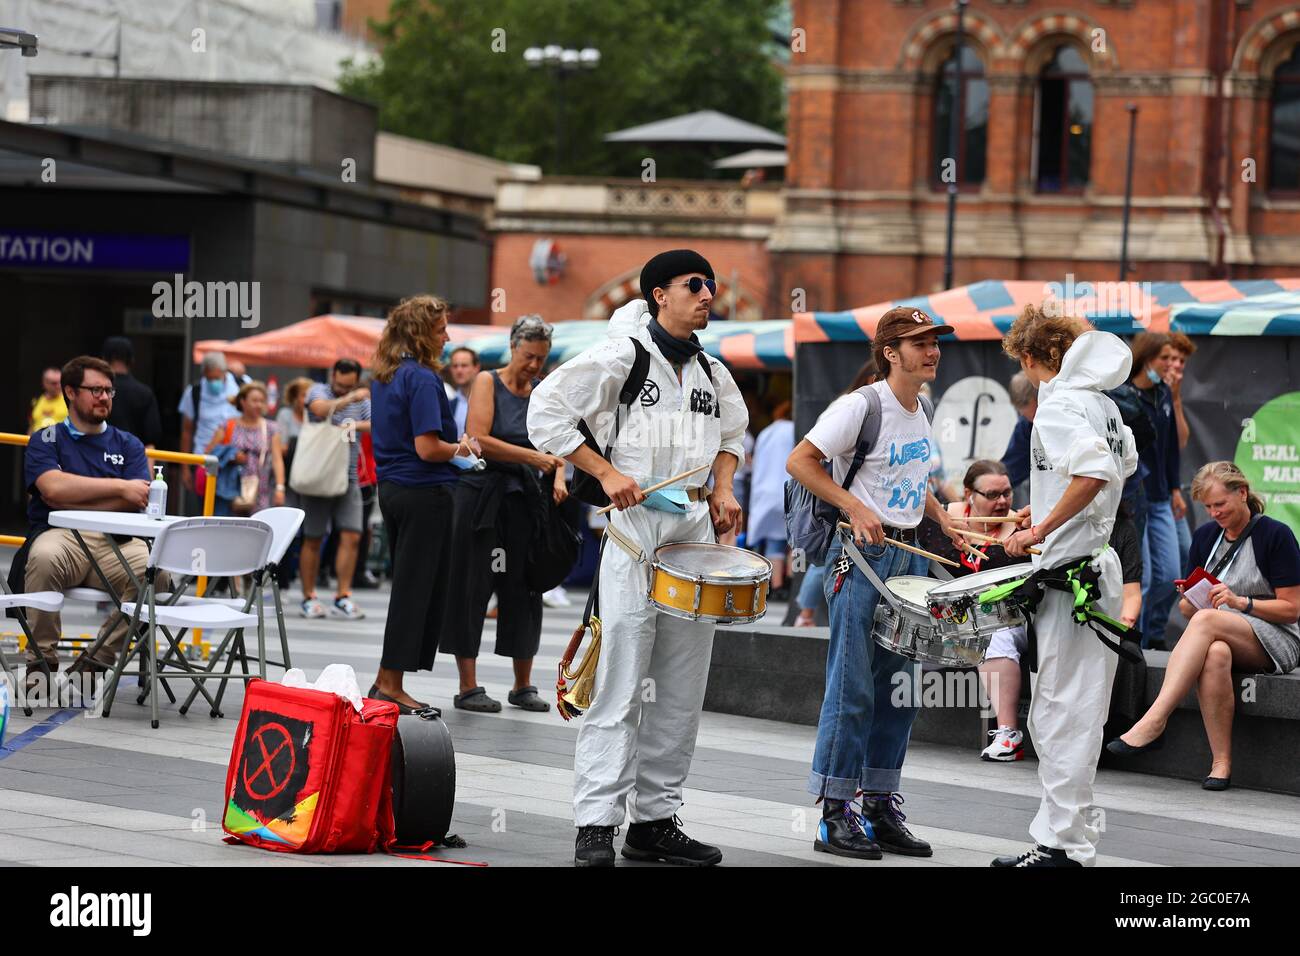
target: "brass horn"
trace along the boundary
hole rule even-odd
[[[575,716],[581,716],[591,705],[594,695],[595,678],[601,645],[601,623],[598,617],[593,616],[576,629],[559,664],[556,686],[557,694],[557,711],[566,722]],[[586,651],[576,670],[569,670],[584,635],[589,627],[592,635]]]

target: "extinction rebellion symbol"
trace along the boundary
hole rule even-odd
[[[246,742],[242,773],[245,787],[249,794],[257,799],[264,800],[275,796],[283,790],[291,777],[296,763],[292,743],[287,730],[280,723],[268,723],[259,728]]]
[[[256,710],[249,713],[238,767],[235,775],[233,795],[237,806],[266,820],[290,817],[308,777],[313,723],[262,710]]]

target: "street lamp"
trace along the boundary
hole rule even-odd
[[[530,47],[524,51],[524,60],[531,69],[547,69],[556,80],[556,107],[555,170],[559,173],[563,162],[564,80],[571,74],[584,70],[589,71],[598,68],[602,55],[597,48],[587,47],[580,50],[562,47],[554,43],[542,47]]]
[[[0,49],[20,49],[23,57],[35,57],[38,53],[38,36],[16,28],[0,27]]]
[[[952,288],[953,279],[954,237],[959,171],[957,165],[961,156],[961,138],[963,120],[962,83],[964,28],[964,14],[968,0],[956,0],[956,33],[954,57],[954,92],[951,107],[949,141],[954,167],[952,181],[948,183],[945,254],[943,286],[944,290]]]
[[[1125,191],[1122,222],[1121,250],[1119,268],[1119,282],[1124,283],[1130,266],[1128,256],[1130,215],[1132,198],[1132,187],[1136,126],[1138,106],[1131,102],[1125,105],[1129,116],[1129,134],[1126,165]]]

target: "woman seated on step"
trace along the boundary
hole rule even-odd
[[[1221,460],[1204,465],[1192,483],[1193,497],[1205,506],[1212,519],[1194,533],[1186,572],[1202,567],[1220,582],[1208,590],[1208,606],[1199,609],[1184,595],[1180,600],[1180,610],[1190,623],[1170,655],[1161,691],[1149,710],[1130,730],[1107,745],[1112,754],[1130,755],[1159,747],[1170,715],[1194,685],[1214,761],[1202,786],[1208,790],[1227,790],[1231,774],[1231,733],[1235,702],[1233,671],[1285,674],[1295,668],[1300,655],[1300,548],[1289,526],[1263,515],[1263,499],[1251,492],[1246,478],[1236,465]]]

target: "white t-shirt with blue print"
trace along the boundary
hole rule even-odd
[[[914,412],[908,412],[900,404],[888,384],[882,381],[869,386],[878,392],[881,400],[881,428],[874,446],[859,469],[849,490],[875,512],[884,524],[904,529],[916,527],[923,516],[932,458],[938,453],[932,438],[931,426],[919,401]],[[825,457],[833,460],[833,477],[841,485],[851,464],[867,406],[866,398],[854,393],[839,398],[828,407],[806,437]]]

